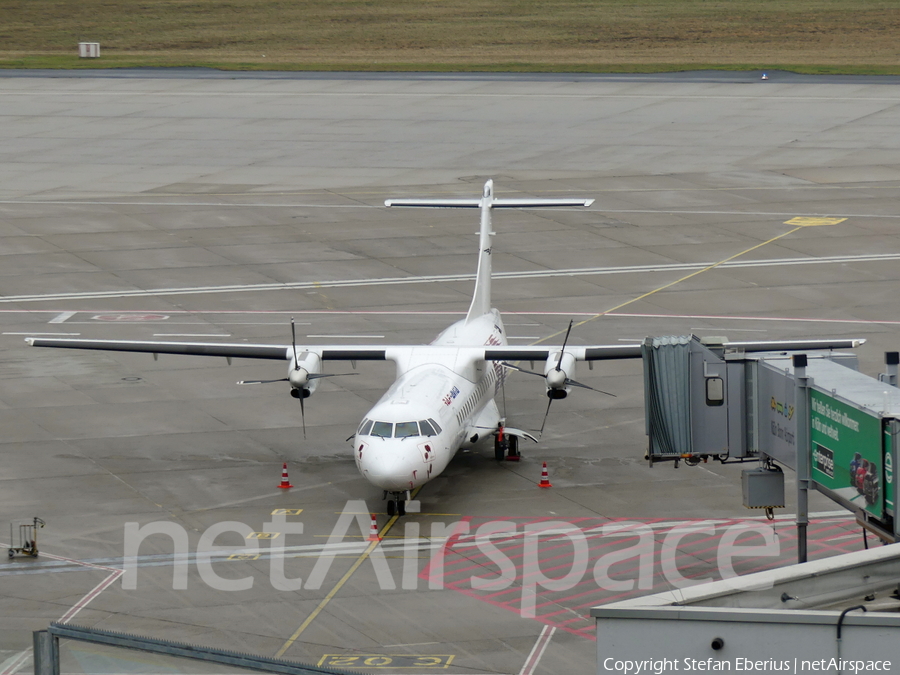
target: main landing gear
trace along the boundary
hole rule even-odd
[[[394,492],[388,493],[386,490],[384,493],[383,499],[387,499],[389,493],[393,498],[387,500],[387,515],[392,518],[395,515],[401,517],[406,515],[406,501],[410,498],[409,491],[401,492]]]
[[[498,426],[494,441],[495,461],[519,461],[521,456],[518,450],[518,437],[506,434],[502,426]]]

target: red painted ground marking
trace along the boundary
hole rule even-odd
[[[516,523],[517,532],[501,533],[489,539],[476,537],[478,527],[493,519],[465,517],[456,531],[445,543],[440,552],[445,587],[509,611],[520,612],[522,585],[539,575],[551,578],[554,573],[566,574],[571,570],[572,542],[564,532],[552,533],[548,523],[566,523],[579,529],[588,543],[588,562],[584,578],[567,591],[553,591],[537,588],[535,609],[536,619],[542,623],[594,640],[594,623],[586,611],[596,605],[674,588],[662,573],[659,559],[661,544],[672,530],[704,525],[715,529],[715,533],[686,531],[680,538],[672,563],[685,581],[708,577],[719,579],[717,564],[718,541],[729,527],[739,525],[775,528],[779,549],[779,556],[734,556],[731,561],[736,574],[743,575],[793,563],[797,545],[793,522],[750,519],[711,519],[703,520],[582,518],[567,519],[546,517],[537,519],[499,518],[494,520]],[[634,588],[627,591],[609,591],[598,587],[593,577],[593,566],[603,554],[630,548],[639,540],[640,532],[628,533],[645,525],[662,524],[653,529],[654,551],[652,589],[638,589],[640,555],[610,564],[606,574],[615,581],[633,581]],[[810,559],[816,559],[863,549],[861,538],[830,541],[856,530],[856,522],[848,518],[830,518],[812,523],[808,532]],[[500,577],[500,568],[477,545],[479,541],[488,541],[514,564],[517,576],[509,588],[497,591],[472,589],[470,580],[475,574],[487,580]],[[547,523],[549,527],[529,532],[529,536],[538,535],[539,571],[524,575],[524,526]],[[763,542],[761,533],[749,529],[733,539],[735,546],[751,546]],[[593,530],[618,523],[634,523],[610,535]],[[419,577],[432,581],[439,567],[430,563]],[[463,522],[470,527],[470,532],[462,536]],[[584,615],[572,618],[573,611]],[[466,546],[456,550],[457,543]]]

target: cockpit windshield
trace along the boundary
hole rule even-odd
[[[368,435],[386,438],[406,438],[423,436],[428,437],[436,436],[442,432],[440,427],[433,419],[425,420],[394,423],[364,419],[358,429],[357,433],[364,436]]]
[[[393,423],[376,421],[372,428],[371,435],[386,438],[391,438],[393,435]]]
[[[403,422],[395,424],[395,438],[401,438],[414,437],[419,435],[419,430],[417,422]]]

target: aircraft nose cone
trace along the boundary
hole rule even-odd
[[[364,450],[359,460],[359,467],[364,477],[379,488],[389,491],[399,491],[411,489],[421,484],[425,469],[421,456],[411,439],[400,441],[393,439],[382,439],[374,438]]]

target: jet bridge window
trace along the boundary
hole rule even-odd
[[[374,422],[371,432],[371,436],[378,436],[386,438],[391,438],[393,435],[393,423],[383,422]]]
[[[401,438],[414,437],[419,435],[419,430],[417,422],[413,421],[414,422],[407,422],[397,423],[395,429],[395,438]]]
[[[709,406],[722,406],[725,400],[724,381],[722,377],[706,377],[706,404]]]

